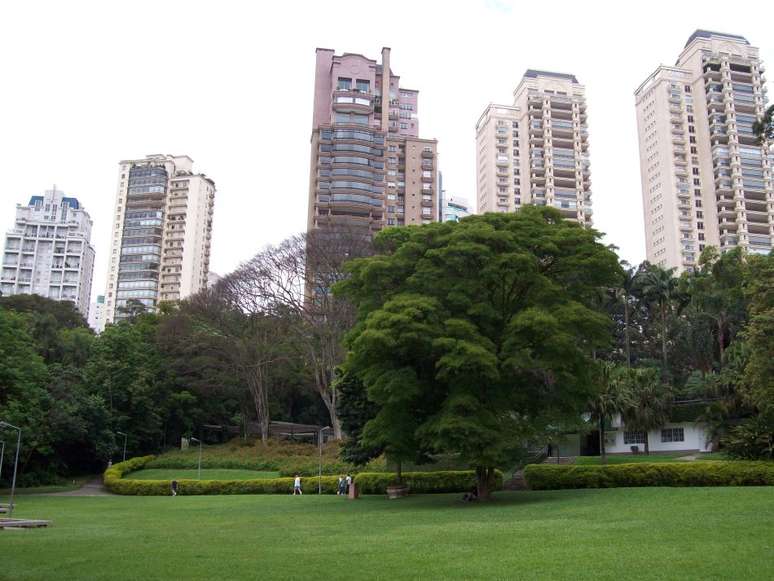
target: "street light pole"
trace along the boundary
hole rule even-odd
[[[0,446],[1,444],[0,453],[0,480],[2,476],[2,471],[4,456],[5,445],[5,441],[4,440],[0,440]]]
[[[122,461],[126,461],[126,456],[127,438],[127,434],[123,432],[119,431],[116,432],[116,433],[123,436],[124,437],[123,450],[123,454]]]
[[[322,465],[322,452],[323,436],[325,431],[332,429],[329,427],[324,427],[319,430],[318,438],[319,452],[318,479],[318,495],[321,495],[321,487]]]
[[[202,441],[199,439],[195,437],[191,436],[191,440],[197,441],[199,444],[198,470],[198,480],[201,480],[201,473],[202,451]]]
[[[18,431],[16,452],[15,456],[14,469],[12,480],[11,494],[8,515],[10,518],[14,509],[14,500],[16,483],[18,462],[21,439],[21,428],[4,421],[0,421],[0,428],[6,427],[14,429]]]

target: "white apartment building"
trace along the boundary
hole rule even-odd
[[[6,234],[0,278],[0,291],[4,297],[19,294],[35,294],[57,300],[72,301],[84,317],[88,316],[95,252],[90,242],[92,221],[89,215],[76,198],[67,196],[55,187],[41,195],[32,196],[27,206],[18,204],[14,226]]]
[[[215,190],[215,183],[203,174],[193,172],[193,161],[189,156],[150,155],[142,159],[121,161],[120,166],[106,291],[105,323],[111,323],[123,317],[122,311],[129,301],[137,301],[153,311],[160,302],[180,300],[207,287]]]
[[[589,150],[585,90],[573,75],[543,71],[527,70],[514,92],[514,101],[512,106],[489,104],[476,124],[477,142],[477,200],[479,213],[490,212],[513,212],[525,204],[550,205],[560,210],[564,217],[591,226],[592,219]]]
[[[90,303],[88,318],[88,325],[98,334],[104,330],[105,322],[105,299],[104,295],[98,295],[95,302]]]
[[[447,222],[452,221],[456,222],[465,217],[471,215],[471,204],[467,199],[459,196],[444,196],[442,203],[442,207],[441,222]]]
[[[769,253],[774,232],[774,209],[771,170],[774,158],[753,134],[752,125],[764,112],[766,101],[762,64],[758,58],[758,50],[741,36],[698,30],[689,38],[675,66],[659,66],[635,92],[647,256],[649,262],[679,271],[693,270],[705,245],[718,246],[722,251],[739,246],[752,253]]]

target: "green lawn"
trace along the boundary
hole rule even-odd
[[[618,464],[648,462],[662,463],[663,462],[684,462],[680,458],[691,455],[695,455],[697,460],[717,460],[726,459],[722,454],[700,453],[691,454],[684,452],[676,452],[674,453],[662,453],[646,455],[644,454],[628,455],[608,455],[607,460],[608,464]],[[601,461],[599,456],[580,456],[576,458],[576,464],[583,465],[600,465]]]
[[[491,504],[462,504],[458,495],[417,496],[391,502],[381,497],[366,497],[354,502],[336,496],[269,496],[128,497],[26,497],[19,504],[18,516],[53,519],[55,525],[47,530],[0,531],[1,579],[17,580],[138,579],[146,580],[265,579],[591,579],[595,581],[627,579],[723,579],[768,580],[774,578],[774,488],[752,487],[748,488],[657,488],[499,493]]]
[[[201,469],[201,480],[241,480],[256,479],[277,478],[280,476],[279,472],[247,470],[243,469]],[[144,469],[126,475],[125,478],[143,480],[147,480],[198,479],[198,469]]]

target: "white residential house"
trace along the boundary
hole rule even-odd
[[[700,422],[690,421],[668,423],[659,429],[650,431],[647,435],[650,452],[694,451],[707,452],[712,451],[712,444],[710,436],[704,424]],[[631,453],[636,445],[638,452],[644,452],[646,433],[627,430],[620,416],[613,418],[610,429],[606,430],[605,441],[606,452],[611,454],[620,453]]]

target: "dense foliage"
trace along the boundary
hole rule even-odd
[[[345,369],[362,380],[369,399],[379,405],[376,415],[363,427],[363,443],[384,448],[389,459],[409,461],[422,452],[452,452],[477,470],[480,496],[487,497],[492,487],[495,468],[513,460],[522,441],[552,421],[575,414],[594,391],[597,370],[591,354],[610,342],[610,321],[594,302],[599,289],[614,285],[620,271],[615,254],[598,242],[599,233],[561,219],[556,209],[529,207],[515,214],[474,216],[456,224],[447,223],[383,231],[376,239],[377,256],[352,261],[351,277],[337,287],[358,308],[358,322],[349,336],[350,355]]]

